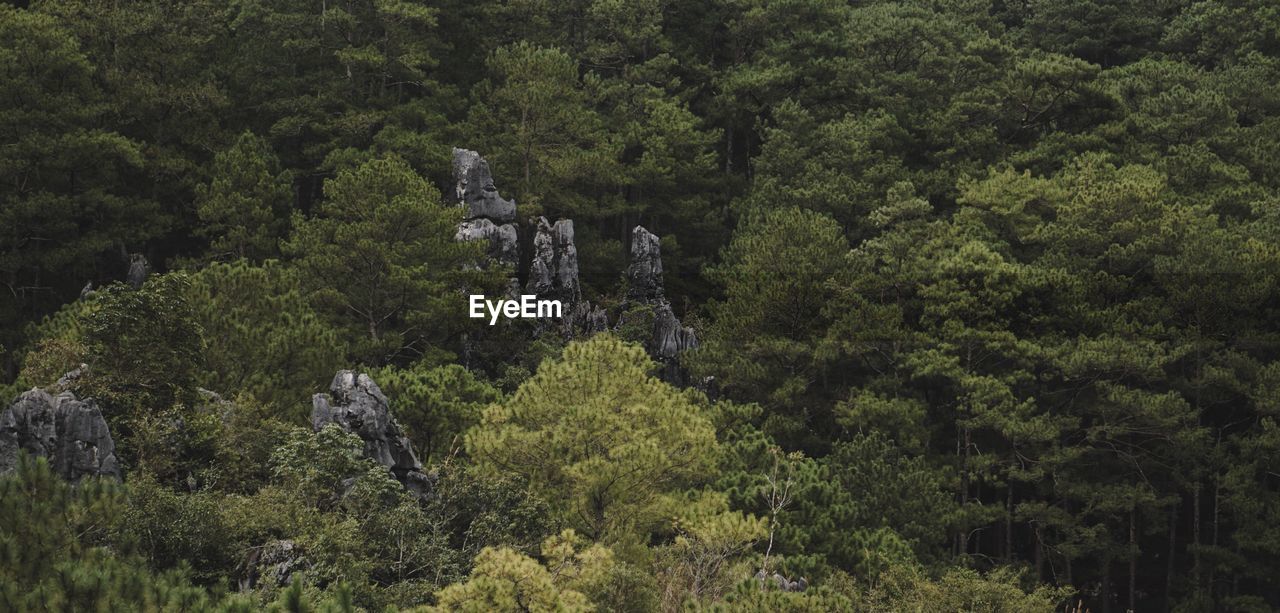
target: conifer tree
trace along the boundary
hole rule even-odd
[[[467,448],[483,470],[519,474],[547,495],[565,520],[590,538],[606,540],[647,533],[665,516],[671,495],[705,481],[716,459],[717,448],[712,425],[702,406],[691,396],[651,377],[652,364],[639,346],[625,344],[610,335],[597,335],[587,341],[569,344],[560,360],[547,362],[506,401],[486,408],[481,422],[466,437]]]

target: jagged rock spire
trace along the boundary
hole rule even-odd
[[[127,274],[127,282],[130,287],[135,290],[139,289],[143,286],[151,271],[151,267],[149,262],[145,256],[139,253],[130,254],[130,265]]]
[[[520,264],[519,233],[514,222],[516,207],[514,200],[505,200],[499,194],[494,184],[488,163],[474,151],[454,147],[453,170],[456,196],[462,206],[466,207],[466,219],[458,225],[454,240],[462,242],[483,240],[488,242],[487,257],[489,262],[497,262],[510,267],[513,273],[508,282],[508,294],[518,294],[519,284],[515,274]]]
[[[684,384],[687,377],[677,360],[680,353],[698,347],[698,340],[693,328],[682,325],[665,297],[663,285],[663,272],[659,238],[640,225],[633,229],[630,253],[631,261],[627,271],[627,302],[650,306],[653,316],[653,326],[650,338],[646,343],[646,350],[662,365],[661,378],[671,383],[680,385]]]
[[[432,479],[422,471],[422,466],[412,449],[411,444],[390,412],[388,400],[370,376],[344,369],[336,374],[330,386],[330,394],[314,394],[311,420],[313,428],[317,432],[331,422],[362,438],[365,455],[387,467],[410,492],[421,498],[431,494]]]
[[[73,483],[87,476],[100,476],[120,479],[120,470],[114,451],[114,442],[100,409],[92,399],[79,400],[70,390],[52,396],[42,389],[33,389],[24,393],[6,410],[0,415],[0,473],[9,472],[16,466],[19,452],[24,451],[33,456],[47,458],[55,473]]]
[[[467,206],[467,219],[486,218],[498,223],[506,223],[514,221],[516,216],[516,204],[514,200],[506,200],[500,196],[494,183],[488,163],[477,152],[458,148],[453,148],[453,174],[456,184],[456,195],[459,201]]]
[[[572,220],[562,219],[551,225],[545,217],[539,217],[537,224],[537,231],[533,243],[534,253],[526,289],[527,293],[536,295],[540,298],[561,300],[567,310],[573,304],[579,301],[581,294],[578,275],[578,263],[576,246],[574,242],[574,229]]]
[[[627,271],[628,287],[628,300],[647,302],[661,300],[664,296],[662,267],[659,238],[641,226],[637,226],[633,229],[630,253],[631,261]]]

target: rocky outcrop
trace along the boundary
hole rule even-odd
[[[303,553],[301,547],[291,540],[275,540],[258,547],[252,548],[238,570],[240,577],[238,585],[241,592],[248,591],[264,583],[276,587],[290,586],[294,573],[310,569],[311,565]]]
[[[420,498],[430,495],[433,484],[432,478],[422,471],[422,466],[413,451],[410,442],[390,412],[387,399],[372,379],[366,374],[343,370],[336,374],[331,384],[329,394],[317,394],[313,396],[312,425],[316,432],[332,422],[347,431],[356,434],[364,443],[364,453],[368,457],[387,467],[409,491]]]
[[[631,260],[627,270],[627,301],[632,305],[645,305],[653,310],[652,333],[646,344],[646,349],[661,365],[660,377],[672,384],[687,385],[687,375],[678,363],[679,353],[698,347],[698,339],[693,329],[682,325],[665,297],[663,285],[663,271],[660,248],[660,239],[641,226],[637,226],[632,230]]]
[[[151,271],[151,267],[149,262],[143,254],[135,253],[130,255],[130,264],[127,275],[127,282],[130,287],[135,290],[139,289],[143,286]]]
[[[453,170],[456,197],[465,210],[465,220],[460,223],[455,234],[455,241],[487,241],[486,262],[500,264],[510,268],[511,274],[506,285],[508,298],[515,298],[519,293],[518,271],[520,264],[519,232],[515,223],[516,206],[514,201],[504,199],[499,195],[487,163],[477,152],[454,147]]]
[[[87,364],[81,363],[79,366],[64,374],[58,379],[53,387],[54,390],[61,391],[70,389],[74,384],[88,373],[89,368]]]
[[[603,308],[593,305],[588,301],[583,301],[572,306],[569,311],[565,314],[564,321],[565,332],[566,336],[589,336],[610,330],[608,314]]]
[[[533,326],[533,335],[554,331],[567,338],[587,336],[611,329],[609,316],[604,309],[584,300],[579,277],[579,264],[572,219],[561,219],[552,223],[543,216],[535,220],[534,236],[523,293],[561,302],[563,317],[556,324],[540,321]],[[644,328],[645,344],[651,355],[663,365],[663,378],[674,383],[683,382],[684,374],[677,362],[678,354],[699,345],[693,329],[682,325],[665,297],[659,237],[637,225],[631,233],[630,263],[626,271],[627,286],[622,313],[638,308],[645,313],[652,313],[652,319],[624,321],[621,316],[615,327],[625,324]],[[458,226],[455,241],[488,241],[488,260],[508,264],[517,269],[521,261],[514,202],[502,199],[495,186],[487,162],[474,151],[454,148],[453,168],[457,199],[467,210],[467,219]],[[519,286],[513,277],[509,294],[519,293]],[[469,347],[464,347],[463,356],[468,355]]]
[[[13,470],[22,451],[34,456],[47,458],[55,472],[65,479],[75,483],[88,475],[120,479],[120,471],[111,434],[99,408],[92,399],[79,400],[72,392],[67,391],[54,395],[38,388],[24,393],[6,410],[0,416],[0,473]]]
[[[641,226],[637,226],[633,229],[630,253],[631,260],[627,270],[628,300],[643,302],[650,302],[662,300],[664,296],[662,267],[659,238]]]
[[[519,254],[518,235],[514,224],[497,225],[485,218],[461,221],[455,235],[455,240],[462,242],[483,240],[488,242],[487,256],[490,260],[511,266],[513,270],[519,265]]]
[[[654,334],[650,348],[650,352],[655,358],[665,361],[674,360],[680,353],[698,347],[698,340],[694,331],[691,327],[683,326],[672,310],[669,304],[664,301],[655,307],[654,328]]]
[[[485,218],[501,223],[514,222],[516,215],[516,204],[514,200],[506,200],[500,196],[494,183],[488,163],[477,152],[458,148],[453,148],[453,175],[456,182],[456,193],[458,200],[467,207],[466,217],[470,219]]]
[[[578,274],[578,261],[572,220],[562,219],[552,224],[543,216],[537,220],[537,232],[533,241],[533,258],[525,288],[526,293],[536,295],[540,298],[560,300],[567,309],[578,302],[581,297]]]
[[[762,568],[755,576],[756,581],[760,583],[763,589],[771,587],[780,591],[789,592],[804,592],[808,587],[808,582],[806,578],[802,577],[797,580],[791,580],[776,572],[769,576]]]

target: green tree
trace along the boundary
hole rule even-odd
[[[370,374],[389,398],[391,410],[399,422],[404,426],[419,458],[425,462],[443,459],[461,446],[461,436],[478,421],[485,406],[502,398],[498,390],[463,367],[455,364],[429,369],[419,364],[405,369],[387,367]]]
[[[304,286],[314,300],[350,333],[355,355],[366,363],[381,364],[406,355],[447,356],[447,342],[460,326],[464,312],[457,292],[467,275],[461,268],[479,257],[479,244],[454,242],[453,234],[462,212],[454,207],[444,207],[439,191],[396,157],[371,160],[326,182],[326,197],[312,218],[294,217],[295,232],[285,248],[295,259]]]
[[[437,594],[437,607],[433,610],[477,612],[484,611],[577,612],[586,613],[594,609],[587,597],[578,591],[558,586],[552,573],[535,560],[510,549],[486,548],[477,555],[472,573],[466,582],[450,585]]]
[[[735,399],[760,401],[768,409],[766,430],[788,446],[821,445],[804,433],[828,429],[831,419],[823,383],[832,368],[827,356],[816,351],[838,311],[834,289],[849,249],[838,224],[825,215],[794,208],[783,208],[753,215],[744,222],[722,256],[723,263],[706,274],[724,288],[724,301],[710,304],[711,321],[705,333],[703,345],[687,359],[699,375],[715,376],[725,393]]]
[[[610,335],[598,335],[589,340],[568,345],[560,361],[547,362],[506,401],[486,408],[481,422],[467,434],[466,447],[481,469],[518,474],[545,492],[565,521],[593,539],[614,539],[649,532],[667,514],[672,495],[707,479],[716,459],[717,448],[710,420],[695,398],[651,377],[652,364],[639,346],[625,344]]]
[[[118,282],[97,292],[93,309],[85,316],[84,333],[89,375],[76,383],[79,389],[105,403],[108,416],[142,417],[151,412],[159,412],[180,404],[192,407],[196,398],[196,381],[203,363],[203,331],[195,317],[189,293],[191,277],[183,272],[152,276],[138,291]]]
[[[574,59],[559,49],[539,47],[523,42],[497,49],[485,63],[491,77],[477,86],[468,122],[472,133],[483,136],[484,149],[498,176],[519,176],[518,201],[533,211],[547,210],[556,215],[574,217],[600,215],[583,195],[591,193],[591,188],[608,185],[616,173],[617,146],[605,136],[602,116],[588,103],[599,85],[598,79],[589,74],[583,78]]]
[[[289,209],[293,199],[291,178],[288,173],[280,171],[279,163],[267,142],[250,132],[244,132],[231,147],[217,155],[213,161],[211,182],[196,189],[197,213],[201,223],[196,230],[198,234],[211,239],[210,251],[218,259],[247,259],[257,262],[279,254],[279,242],[286,233]]]
[[[54,16],[0,5],[0,141],[6,144],[0,152],[0,274],[6,298],[0,300],[0,343],[9,349],[2,358],[6,379],[16,373],[15,350],[21,346],[23,325],[55,310],[61,302],[73,298],[86,281],[103,278],[97,262],[125,245],[135,247],[167,230],[168,223],[153,200],[137,195],[128,182],[145,163],[141,144],[111,129],[103,105],[104,93],[94,80],[95,64],[86,56],[73,32]]]
[[[288,419],[302,414],[310,395],[321,389],[344,363],[347,349],[337,330],[315,311],[303,293],[298,272],[276,261],[268,261],[259,266],[242,260],[231,263],[212,263],[192,274],[189,298],[196,320],[204,331],[206,346],[203,352],[204,367],[197,378],[201,386],[229,397],[246,394],[271,408],[271,413]]]

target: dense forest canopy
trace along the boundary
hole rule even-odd
[[[1280,606],[1280,5],[1267,0],[441,0],[21,1],[0,2],[0,392],[0,610],[465,610],[1270,611]],[[536,283],[580,302],[589,329],[468,319],[466,293]],[[457,147],[483,155],[486,199],[516,208],[499,262],[458,229],[505,237],[462,207]],[[671,325],[675,335],[656,343],[649,330]]]

